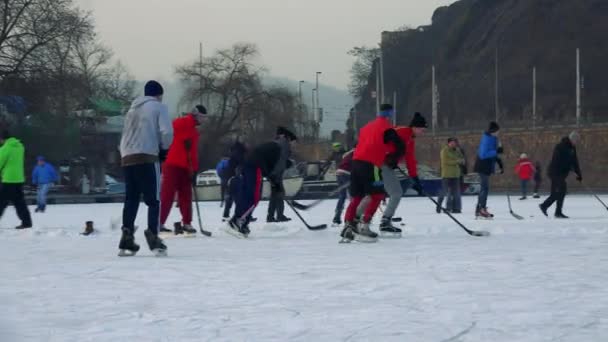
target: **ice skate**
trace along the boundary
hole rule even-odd
[[[140,246],[136,244],[134,239],[133,230],[130,229],[123,226],[122,230],[122,234],[121,239],[119,243],[119,252],[118,256],[123,257],[136,255],[140,248]]]
[[[163,242],[158,236],[148,229],[144,231],[144,232],[148,245],[151,251],[158,257],[163,257],[167,256],[167,248],[165,244]]]

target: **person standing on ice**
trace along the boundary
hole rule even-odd
[[[358,143],[353,156],[350,191],[351,199],[345,215],[345,226],[341,233],[342,242],[349,242],[353,240],[364,242],[373,242],[377,241],[378,234],[370,230],[370,222],[378,207],[385,196],[381,172],[381,168],[388,157],[397,160],[403,156],[405,149],[402,139],[398,135],[389,119],[394,115],[394,110],[391,104],[383,104],[375,120],[364,126],[360,131]],[[364,197],[371,196],[370,203],[366,208],[362,222],[355,222],[357,209]]]
[[[534,193],[533,198],[537,199],[540,198],[539,192],[542,182],[542,167],[540,161],[536,161],[535,165],[534,182],[535,182]]]
[[[256,146],[247,156],[242,168],[240,180],[235,201],[236,205],[234,216],[228,222],[227,232],[238,237],[247,237],[250,232],[249,225],[254,211],[258,204],[262,193],[262,177],[266,177],[269,180],[271,188],[278,188],[283,185],[279,183],[282,179],[282,175],[286,168],[289,162],[290,150],[290,146],[278,143],[276,140]],[[294,134],[285,128],[279,127],[276,135],[283,135],[289,144],[293,143],[297,138]]]
[[[400,236],[402,232],[399,228],[393,226],[392,221],[398,207],[403,196],[403,189],[400,181],[398,177],[399,169],[399,162],[404,161],[406,166],[411,183],[411,187],[420,195],[424,192],[417,172],[416,147],[416,138],[423,135],[428,126],[425,118],[417,111],[413,117],[408,127],[396,127],[395,130],[405,147],[405,153],[401,158],[395,159],[392,154],[389,154],[382,168],[382,175],[385,189],[389,197],[388,203],[384,211],[380,226],[380,232],[389,236],[393,235],[396,237]]]
[[[528,158],[527,153],[522,153],[518,162],[515,168],[515,173],[519,176],[521,187],[522,196],[519,200],[527,200],[527,188],[529,182],[532,178],[536,171],[534,166]]]
[[[120,144],[121,161],[125,179],[126,191],[123,212],[122,236],[119,244],[120,256],[130,256],[138,253],[139,247],[134,240],[135,222],[142,193],[144,201],[148,207],[148,217],[147,228],[144,233],[150,250],[158,256],[165,256],[167,248],[158,235],[160,224],[160,162],[164,162],[173,137],[173,130],[167,106],[162,103],[164,89],[157,81],[147,81],[144,90],[144,96],[135,99],[125,117],[125,121]]]
[[[284,216],[284,203],[285,191],[283,183],[283,173],[293,164],[290,160],[291,152],[290,143],[296,140],[296,136],[286,128],[282,127],[278,127],[275,141],[280,147],[281,155],[275,169],[271,175],[272,179],[269,178],[271,185],[271,192],[268,209],[267,221],[268,223],[279,222],[287,222],[291,221],[291,218]]]
[[[47,162],[43,156],[37,156],[37,164],[32,173],[32,184],[37,186],[37,207],[34,212],[40,212],[44,213],[46,208],[47,202],[47,197],[48,193],[54,182],[55,182],[59,179],[54,167],[51,164]]]
[[[461,192],[460,188],[461,166],[464,162],[464,157],[458,148],[456,138],[449,138],[446,146],[440,151],[442,185],[442,189],[437,201],[436,212],[441,213],[441,208],[444,197],[447,195],[448,200],[447,201],[446,210],[454,214],[461,214]]]
[[[21,225],[17,226],[16,229],[23,229],[32,228],[32,223],[31,216],[25,200],[24,191],[23,187],[25,182],[24,159],[25,150],[23,145],[18,139],[14,137],[7,131],[3,131],[0,135],[0,173],[1,180],[0,189],[0,216],[1,218],[7,206],[11,203],[14,205],[18,216],[21,221]]]
[[[347,185],[350,181],[351,172],[352,166],[352,161],[354,153],[354,148],[344,154],[343,155],[339,164],[337,167],[336,173],[337,183],[339,188],[342,188],[338,194],[338,200],[336,205],[334,218],[332,223],[337,226],[342,225],[342,214],[347,196],[348,188],[347,190]]]
[[[550,197],[546,199],[543,203],[539,205],[540,209],[545,216],[548,216],[547,211],[552,204],[556,202],[555,218],[560,219],[566,219],[570,217],[564,215],[562,210],[567,190],[567,186],[566,179],[572,170],[577,175],[576,180],[581,183],[583,179],[577,155],[576,146],[580,139],[579,133],[574,131],[565,137],[558,143],[554,149],[553,155],[548,170],[548,175],[551,180],[551,192]]]
[[[166,230],[165,224],[170,213],[175,195],[177,192],[179,207],[182,217],[181,232],[178,225],[174,234],[196,234],[196,230],[192,226],[192,189],[198,168],[198,145],[200,136],[199,129],[207,114],[206,108],[202,105],[197,105],[191,112],[182,117],[178,118],[173,121],[173,141],[169,149],[167,157],[162,167],[162,176],[160,201],[161,205],[160,212],[160,217],[161,229]]]
[[[222,171],[222,182],[226,182],[227,191],[224,200],[223,222],[229,220],[232,207],[238,194],[241,178],[240,176],[247,153],[247,146],[242,142],[238,140],[230,147],[230,155],[225,166]]]
[[[487,207],[487,200],[489,192],[489,180],[491,175],[495,173],[495,164],[498,164],[500,169],[500,173],[503,174],[504,170],[502,162],[498,155],[502,153],[502,147],[499,146],[498,135],[500,128],[496,122],[490,122],[488,130],[483,133],[479,147],[477,152],[477,156],[474,169],[479,175],[481,180],[481,188],[478,196],[478,200],[475,213],[476,218],[492,219],[494,215],[488,212]]]

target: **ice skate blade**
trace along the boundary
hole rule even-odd
[[[166,249],[153,249],[152,252],[155,256],[156,257],[166,257],[168,256],[167,251]]]
[[[378,238],[373,238],[357,234],[354,234],[354,240],[361,243],[374,243],[378,241]]]
[[[247,239],[247,236],[233,229],[229,226],[226,226],[222,228],[223,231],[228,234],[240,239]]]
[[[131,250],[120,249],[118,255],[120,257],[131,257],[136,255],[137,253],[138,252],[129,251]]]
[[[402,233],[396,233],[384,232],[380,232],[380,238],[385,239],[398,239],[402,238]]]

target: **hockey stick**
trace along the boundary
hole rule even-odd
[[[208,231],[204,230],[202,223],[198,198],[198,194],[197,193],[195,183],[197,182],[193,181],[191,186],[194,197],[197,214],[197,216],[199,227],[200,233],[208,237],[212,237],[212,233]],[[190,166],[190,170],[193,170],[193,167],[190,155],[188,148],[186,152],[187,153],[187,157],[189,166]]]
[[[342,191],[346,189],[350,186],[350,182],[344,184],[333,191],[329,193],[323,198],[314,201],[307,205],[299,203],[294,200],[290,200],[290,206],[291,206],[298,209],[299,210],[308,210],[318,205],[324,201],[332,197]]]
[[[312,226],[308,223],[305,220],[292,204],[288,200],[284,200],[287,204],[294,212],[306,227],[310,230],[316,231],[319,230],[323,230],[327,228],[327,224],[323,224],[315,226]]]
[[[490,236],[490,233],[486,231],[478,231],[470,230],[457,219],[448,211],[445,208],[441,207],[437,201],[429,195],[423,191],[423,195],[427,197],[428,199],[434,203],[436,207],[440,207],[443,213],[450,217],[453,221],[459,225],[466,233],[472,236],[479,237],[485,237]],[[399,171],[405,176],[406,176],[405,172],[400,168],[398,168]]]
[[[511,215],[518,220],[524,220],[524,217],[521,216],[515,213],[512,209],[511,201],[510,199],[510,195],[508,191],[507,193],[507,197],[509,210]]]
[[[586,184],[583,184],[583,185],[588,192],[592,194],[604,207],[604,208],[608,210],[608,206],[600,199],[598,195],[591,190]]]

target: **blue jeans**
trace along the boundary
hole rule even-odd
[[[37,208],[40,210],[45,210],[47,202],[47,199],[48,193],[52,185],[51,183],[46,183],[48,184],[40,184],[38,185],[37,194]]]
[[[487,208],[487,200],[489,192],[489,181],[490,175],[480,174],[479,175],[481,180],[480,183],[481,188],[478,197],[477,210],[478,210],[482,208]]]
[[[526,197],[527,195],[527,188],[529,181],[530,180],[521,180],[521,187],[522,197]]]
[[[348,188],[344,188],[343,190],[339,192],[338,202],[337,203],[335,211],[335,216],[336,218],[340,218],[342,214],[347,196]],[[350,175],[342,174],[338,175],[337,174],[337,179],[338,187],[344,186],[346,184],[350,182]]]

